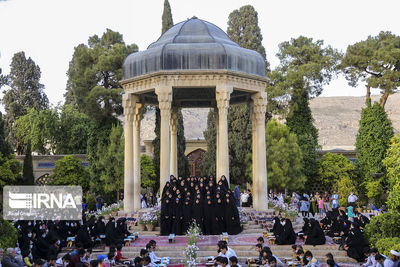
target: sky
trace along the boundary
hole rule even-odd
[[[126,44],[136,43],[140,50],[145,50],[149,44],[157,40],[161,33],[161,19],[164,0],[4,0],[0,0],[0,66],[4,74],[8,74],[12,57],[16,52],[24,51],[27,57],[31,57],[41,68],[41,83],[45,85],[45,92],[53,105],[64,101],[63,95],[66,87],[68,65],[76,46],[82,43],[87,43],[88,37],[96,34],[100,36],[108,28],[122,33]],[[400,23],[398,17],[400,1],[342,0],[331,1],[313,0],[255,0],[251,1],[237,0],[170,0],[174,24],[195,16],[212,23],[226,31],[229,13],[247,4],[253,5],[258,13],[259,24],[263,37],[263,44],[266,49],[267,56],[272,68],[280,64],[276,56],[279,43],[295,38],[301,35],[321,40],[344,53],[348,45],[365,39],[370,35],[376,35],[381,31],[390,31],[400,36]],[[322,96],[365,96],[365,88],[362,84],[355,88],[348,86],[345,79],[340,76],[325,87]],[[372,93],[380,93],[375,89]]]

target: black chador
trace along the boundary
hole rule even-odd
[[[218,233],[216,234],[220,234],[227,231],[227,228],[225,218],[225,204],[219,193],[216,194],[215,213],[216,219],[218,227]]]
[[[192,205],[190,199],[191,198],[186,198],[183,205],[183,220],[182,233],[185,234],[189,228],[190,225],[192,221],[192,213],[191,215]]]
[[[296,239],[296,235],[293,229],[291,221],[288,219],[282,219],[281,222],[282,227],[283,225],[283,230],[281,234],[276,238],[276,243],[279,245],[284,245],[295,244]]]
[[[275,217],[274,219],[274,223],[273,227],[271,231],[272,231],[276,239],[277,238],[281,235],[281,234],[283,231],[283,227],[278,217]]]
[[[166,193],[162,200],[161,210],[160,231],[161,235],[168,235],[173,232],[171,231],[172,221],[172,195],[168,193]]]
[[[180,196],[178,196],[175,200],[174,205],[173,203],[172,216],[173,221],[172,226],[172,233],[174,233],[176,235],[182,235],[182,231],[183,215],[182,205]]]
[[[320,245],[325,244],[325,240],[326,241],[324,233],[319,224],[319,222],[314,219],[309,220],[311,224],[311,228],[308,234],[307,233],[307,238],[305,242],[305,244],[310,245]]]
[[[226,223],[227,231],[228,234],[233,235],[239,234],[242,230],[241,226],[240,225],[240,220],[238,211],[234,201],[229,197],[225,199],[226,204],[225,205],[225,219]]]
[[[205,230],[203,220],[203,201],[200,194],[197,194],[197,195],[193,204],[192,209],[193,219],[196,220],[197,226],[198,224],[201,229],[204,234],[205,232]]]
[[[208,235],[214,235],[220,233],[219,228],[216,220],[215,207],[211,196],[207,194],[205,201],[204,208],[203,213],[204,211],[204,216],[205,234]]]

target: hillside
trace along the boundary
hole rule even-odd
[[[311,100],[311,107],[316,126],[319,130],[319,143],[325,147],[345,147],[354,145],[356,136],[358,129],[358,125],[361,114],[361,109],[365,104],[365,97],[319,97]],[[207,119],[208,109],[183,109],[185,132],[186,139],[203,139],[203,132],[206,127]],[[391,119],[397,133],[400,129],[400,92],[389,97],[385,108]],[[150,111],[146,113],[142,122],[142,140],[152,140],[154,137],[154,111]],[[372,96],[373,101],[379,101],[379,96]]]

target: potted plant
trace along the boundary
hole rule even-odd
[[[143,219],[139,219],[138,223],[139,229],[139,231],[145,231],[146,229],[146,224],[144,220]]]
[[[279,215],[280,211],[280,208],[277,206],[275,206],[274,209],[274,213],[276,216]]]

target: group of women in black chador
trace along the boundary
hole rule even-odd
[[[217,182],[214,176],[197,178],[198,177],[189,177],[185,179],[181,177],[177,178],[171,176],[169,180],[165,185],[162,191],[161,200],[161,235],[167,235],[171,234],[180,235],[185,234],[194,219],[204,235],[217,235],[226,232],[231,235],[240,233],[242,231],[239,214],[232,191],[229,188],[227,179],[224,175]]]

